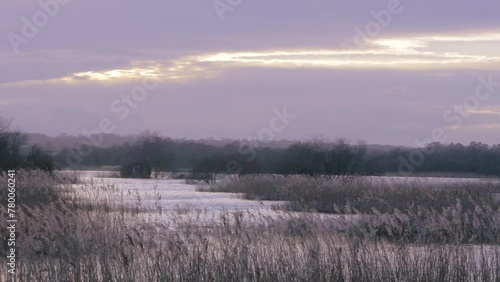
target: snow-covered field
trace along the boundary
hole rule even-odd
[[[160,179],[125,179],[116,177],[116,172],[90,171],[78,171],[81,183],[72,185],[79,197],[93,203],[102,202],[114,207],[127,206],[133,210],[139,207],[140,212],[133,217],[141,222],[155,222],[175,228],[179,223],[187,223],[194,226],[210,226],[215,222],[220,222],[221,217],[241,212],[242,219],[248,222],[253,222],[263,224],[278,219],[306,218],[318,220],[324,223],[332,222],[339,223],[351,220],[360,217],[356,215],[339,215],[319,213],[306,213],[285,211],[278,209],[273,209],[273,206],[282,203],[278,201],[260,201],[243,199],[240,194],[213,192],[197,192],[197,184],[186,184],[186,180]],[[115,212],[120,215],[120,210]],[[234,220],[233,216],[228,220]],[[76,173],[68,171],[67,173]]]
[[[280,202],[260,201],[248,200],[242,199],[240,195],[232,193],[209,193],[196,191],[196,185],[192,184],[186,184],[185,180],[161,179],[129,179],[117,178],[117,172],[93,171],[79,171],[80,178],[84,184],[77,184],[84,190],[85,186],[93,182],[95,186],[104,187],[110,187],[115,199],[130,205],[136,205],[139,201],[143,208],[156,209],[160,208],[164,211],[198,210],[201,211],[224,211],[228,212],[245,211],[268,213],[272,210],[272,206]],[[421,177],[417,178],[413,177],[365,177],[370,181],[388,184],[397,184],[402,182],[415,181],[422,183],[476,182],[481,181],[500,181],[499,179],[472,178],[439,178]]]
[[[143,208],[156,209],[159,207],[165,211],[195,210],[206,211],[224,211],[228,212],[243,211],[259,211],[263,212],[271,209],[272,205],[279,202],[261,202],[242,199],[240,195],[232,193],[209,193],[196,191],[196,185],[192,184],[186,184],[185,180],[159,179],[128,179],[108,177],[101,177],[104,172],[94,171],[82,171],[80,178],[84,184],[76,184],[83,189],[90,183],[94,183],[97,187],[113,187],[109,190],[121,201],[123,198],[125,204],[136,205],[139,201]]]

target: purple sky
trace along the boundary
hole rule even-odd
[[[102,120],[111,121],[114,134],[137,133],[151,128],[173,138],[249,138],[272,130],[274,139],[344,138],[379,143],[416,146],[416,141],[471,142],[500,143],[500,2],[495,0],[483,1],[441,1],[381,0],[307,1],[221,0],[187,1],[75,0],[3,0],[0,7],[0,115],[14,119],[14,125],[26,131],[56,135],[63,132],[75,134],[99,129]],[[270,124],[284,108],[294,117],[284,124],[280,118],[273,128]]]

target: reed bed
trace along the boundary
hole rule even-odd
[[[259,175],[228,179],[210,186],[199,186],[198,191],[242,193],[243,198],[261,200],[277,200],[286,202],[274,208],[291,211],[316,212],[331,214],[357,215],[361,218],[344,230],[352,236],[373,237],[381,237],[393,241],[416,243],[479,243],[498,244],[500,240],[500,181],[472,181],[468,180],[444,181],[438,179],[433,181],[419,179],[387,178],[358,178],[348,182],[329,178],[317,178],[298,176]]]
[[[332,217],[321,217],[316,213],[291,213],[289,217],[273,218],[257,214],[223,212],[201,225],[193,218],[180,218],[174,229],[168,221],[153,221],[146,219],[151,213],[159,213],[155,208],[142,208],[140,198],[135,204],[138,212],[119,208],[125,202],[115,201],[114,189],[97,182],[83,184],[87,190],[82,197],[81,185],[75,185],[39,172],[20,172],[18,196],[25,199],[18,209],[19,225],[19,242],[18,281],[496,281],[500,280],[500,247],[497,234],[487,242],[479,240],[445,242],[418,240],[394,236],[376,234],[380,227],[375,218],[392,225],[392,229],[403,228],[405,220],[395,221],[383,218],[387,210],[370,213],[344,212]],[[444,228],[457,216],[458,209],[449,211],[451,219],[435,217],[435,225]],[[9,278],[4,265],[6,246],[2,245],[0,280],[5,281]],[[498,228],[498,217],[492,217],[493,222],[480,230]],[[38,202],[32,196],[48,190],[49,194]],[[481,212],[490,216],[494,213],[483,207]],[[6,210],[3,202],[0,208],[3,217]],[[176,217],[173,212],[167,217]],[[393,209],[394,216],[404,218],[396,214]],[[486,224],[481,220],[476,224]]]

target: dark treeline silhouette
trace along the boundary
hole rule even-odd
[[[429,144],[425,148],[415,149],[405,149],[399,148],[387,152],[373,153],[367,165],[368,169],[366,173],[379,175],[389,172],[398,172],[400,171],[414,173],[444,173],[469,174],[488,176],[500,176],[500,144],[491,146],[480,142],[471,142],[468,146],[452,143],[447,145],[436,143]]]
[[[54,162],[52,157],[43,151],[41,147],[37,145],[29,145],[27,135],[18,130],[11,130],[10,124],[12,123],[0,117],[0,172],[5,171],[23,168],[28,169],[39,169],[52,172],[54,168]]]
[[[293,144],[283,152],[281,160],[279,162],[279,168],[276,172],[282,174],[301,174],[309,176],[325,175],[342,176],[361,174],[365,174],[366,165],[367,149],[365,144],[361,143],[357,145],[352,145],[344,140],[340,140],[333,143],[317,142],[301,143]]]
[[[91,140],[100,140],[97,146],[106,148],[115,146],[116,145],[123,145],[126,143],[134,143],[139,139],[140,135],[125,135],[125,136],[112,133],[106,133],[87,135],[80,134],[76,136],[65,133],[62,133],[56,136],[49,136],[45,134],[35,133],[26,133],[29,143],[41,146],[45,151],[58,152],[66,148],[74,148],[80,143],[90,139]],[[225,138],[220,139],[208,138],[203,139],[190,140],[186,139],[177,139],[174,141],[183,142],[192,142],[219,147],[232,143],[236,140],[233,139]],[[285,148],[296,142],[288,140],[272,140],[266,142],[266,145],[275,148]],[[244,140],[245,143],[256,146],[259,145],[259,141],[255,141]]]
[[[240,142],[234,142],[219,146],[208,145],[193,141],[175,141],[169,138],[161,137],[156,133],[146,132],[139,136],[136,141],[106,148],[83,148],[85,154],[79,156],[78,166],[121,166],[121,175],[125,177],[144,177],[150,175],[157,176],[165,172],[179,172],[192,173],[195,177],[207,180],[213,179],[219,174],[303,174],[311,176],[326,175],[351,175],[363,173],[366,154],[365,144],[353,145],[341,140],[333,143],[315,142],[295,143],[285,148],[275,147],[253,146]],[[78,151],[73,148],[66,148],[55,156],[56,162],[63,167],[69,166],[69,161]]]
[[[470,174],[490,176],[500,176],[500,145],[489,146],[481,143],[473,142],[466,146],[461,144],[452,144],[446,145],[434,143],[420,149],[398,147],[388,150],[374,150],[362,143],[354,144],[341,140],[334,142],[313,141],[309,142],[296,142],[286,147],[256,146],[237,141],[220,146],[210,145],[194,141],[181,141],[163,137],[156,133],[146,132],[134,141],[106,148],[90,148],[77,164],[81,166],[121,166],[121,172],[124,177],[146,177],[150,175],[157,176],[165,172],[190,173],[191,177],[212,181],[219,174],[299,174],[311,176],[319,176],[348,177],[356,175],[379,175],[399,173],[402,168],[412,173],[459,174]],[[67,167],[68,154],[75,153],[75,149],[65,148],[54,157],[61,167]],[[414,164],[415,156],[424,156]]]

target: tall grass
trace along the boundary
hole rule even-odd
[[[332,213],[349,213],[354,209],[360,212],[371,212],[374,208],[381,212],[390,212],[396,209],[405,211],[414,205],[437,209],[455,205],[458,199],[464,208],[473,209],[478,204],[500,207],[500,181],[465,181],[461,180],[451,181],[423,181],[416,178],[412,179],[396,178],[358,178],[347,182],[326,177],[321,178],[301,176],[260,175],[249,175],[236,178],[229,178],[210,186],[199,186],[197,191],[242,193],[244,198],[249,199],[279,201],[288,201],[300,206],[321,212]]]
[[[199,191],[242,193],[244,198],[250,199],[286,201],[282,204],[278,204],[277,208],[293,211],[303,211],[350,215],[357,215],[358,219],[355,224],[346,229],[349,233],[372,237],[383,237],[391,240],[421,243],[433,242],[450,243],[500,243],[500,182],[488,181],[425,181],[417,180],[359,178],[349,182],[334,180],[327,178],[317,178],[298,176],[285,177],[268,175],[269,176],[248,176],[221,182],[208,187],[199,187]]]
[[[111,208],[98,208],[104,202],[96,201],[94,209],[90,207],[92,199],[105,199],[114,194],[113,189],[98,182],[86,184],[88,196],[84,196],[81,191],[72,191],[79,185],[63,184],[43,174],[25,174],[20,171],[19,184],[19,197],[35,193],[36,186],[29,183],[52,183],[53,195],[49,202],[37,203],[26,200],[19,209],[19,248],[18,281],[376,281],[498,281],[500,277],[500,245],[496,244],[413,244],[402,241],[391,242],[376,236],[368,236],[373,230],[369,227],[357,234],[353,228],[359,225],[359,221],[348,219],[353,215],[343,215],[341,220],[319,217],[313,214],[291,214],[287,217],[275,219],[258,214],[234,213],[223,212],[217,217],[201,225],[194,220],[184,220],[172,228],[167,221],[147,221],[147,214],[157,212],[153,209],[133,212],[118,207],[124,202],[104,201]],[[0,259],[1,281],[8,279],[5,269],[5,245]],[[95,191],[101,191],[100,197],[96,198]],[[1,208],[4,217],[5,207],[3,202]],[[140,207],[140,198],[136,204]],[[344,222],[343,228],[339,222]]]

